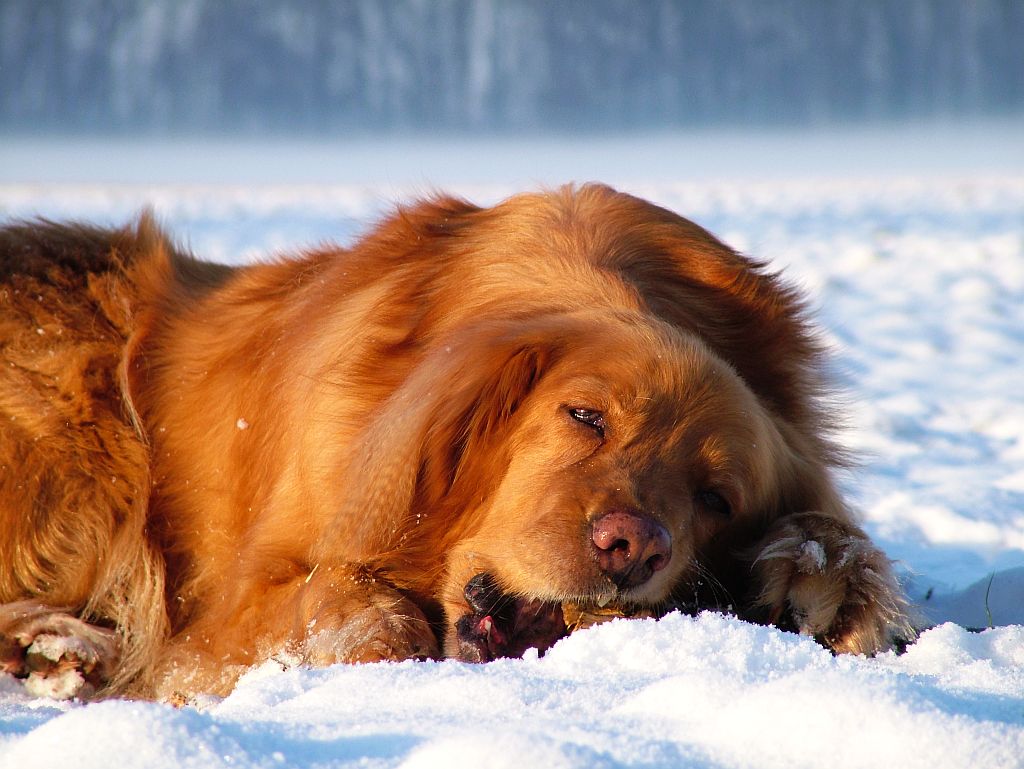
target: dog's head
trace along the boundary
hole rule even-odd
[[[392,553],[392,562],[434,563],[445,570],[451,602],[474,573],[490,573],[504,592],[545,601],[658,607],[704,578],[728,582],[713,564],[734,556],[783,512],[827,506],[829,457],[812,397],[816,386],[808,374],[816,352],[795,299],[781,284],[695,226],[658,207],[601,187],[512,201],[494,209],[419,213],[421,220],[444,219],[443,236],[458,245],[458,263],[472,279],[457,281],[429,345],[406,380],[382,407],[364,437],[362,457],[349,469],[345,519],[363,521],[356,531],[346,527],[347,549],[365,558]],[[509,280],[510,265],[536,265],[537,278],[519,268]],[[506,292],[504,305],[473,291]],[[424,226],[417,236],[425,242],[442,231]]]
[[[447,470],[451,492],[469,512],[469,523],[449,545],[464,573],[492,573],[505,591],[544,600],[604,604],[658,605],[680,585],[700,578],[702,562],[709,552],[743,545],[779,513],[801,463],[779,428],[777,421],[730,366],[696,338],[641,314],[585,314],[544,320],[545,330],[533,328],[497,368],[492,383],[461,418],[449,413],[459,427],[443,438],[446,445],[463,440],[456,465]]]
[[[482,571],[494,576],[503,591],[548,601],[650,606],[665,602],[676,587],[699,578],[705,553],[741,545],[777,515],[802,463],[773,416],[729,364],[697,338],[641,312],[584,312],[482,322],[438,347],[378,415],[359,474],[365,496],[350,501],[375,515],[364,517],[365,552],[421,556],[447,562],[456,586]]]

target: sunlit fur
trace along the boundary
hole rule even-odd
[[[488,210],[443,197],[401,209],[348,249],[327,246],[277,261],[230,269],[196,261],[166,238],[147,215],[121,231],[34,221],[0,230],[0,601],[0,646],[14,648],[22,606],[38,625],[40,605],[116,631],[120,647],[105,691],[169,698],[229,690],[244,667],[283,650],[312,664],[437,656],[452,651],[454,623],[466,609],[462,588],[476,573],[490,572],[506,593],[586,607],[721,609],[806,632],[839,651],[873,652],[904,627],[902,602],[885,558],[866,538],[837,494],[830,473],[841,460],[830,442],[819,351],[792,289],[691,222],[644,201],[595,185],[514,197]],[[662,524],[673,537],[670,563],[645,583],[620,593],[596,565],[589,522],[611,509],[634,509]],[[608,424],[603,437],[568,414],[572,406],[600,410]],[[712,488],[729,501],[731,516],[701,508],[699,493]]]

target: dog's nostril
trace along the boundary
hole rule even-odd
[[[656,554],[647,559],[646,564],[652,572],[657,572],[664,568],[668,563],[668,558],[665,556],[660,554]]]

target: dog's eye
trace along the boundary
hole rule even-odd
[[[570,416],[577,421],[592,427],[600,437],[604,437],[605,423],[604,416],[602,412],[584,408],[568,408]]]
[[[729,517],[732,513],[731,505],[722,495],[713,490],[702,490],[695,495],[695,499],[701,507],[710,512],[723,517]]]

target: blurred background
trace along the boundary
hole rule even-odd
[[[497,0],[313,0],[285,3],[240,0],[4,0],[0,5],[0,120],[7,131],[71,134],[94,133],[304,135],[443,132],[597,132],[743,125],[787,126],[1020,116],[1024,110],[1024,4],[1018,0]]]
[[[955,144],[964,166],[1020,165],[1024,131],[1024,3],[1019,0],[374,0],[314,0],[258,3],[253,0],[0,0],[0,135],[1,178],[17,179],[109,176],[112,162],[105,144],[63,155],[54,140],[118,139],[128,176],[146,155],[133,141],[162,142],[164,159],[175,143],[200,138],[216,150],[192,165],[187,159],[151,169],[157,176],[190,178],[224,174],[281,176],[322,180],[345,169],[358,178],[361,156],[377,151],[386,173],[400,173],[401,158],[410,156],[410,142],[442,141],[442,155],[471,153],[473,141],[546,139],[547,145],[532,145],[526,161],[537,177],[587,170],[573,154],[576,139],[608,139],[603,169],[615,177],[638,165],[668,174],[714,172],[717,162],[738,170],[789,166],[792,174],[846,154],[847,164],[868,163],[867,172],[902,163],[915,170]],[[648,144],[644,155],[630,156],[636,137],[689,137],[692,159],[664,162],[672,148]],[[451,174],[450,165],[427,162],[419,177]],[[488,151],[496,175],[514,173],[523,157],[505,167]],[[254,152],[268,161],[265,171],[243,167]],[[807,135],[839,137],[830,145],[808,147]],[[276,159],[266,143],[286,145],[287,157]],[[470,161],[462,175],[489,173]],[[380,149],[381,138],[394,144],[390,152]]]

